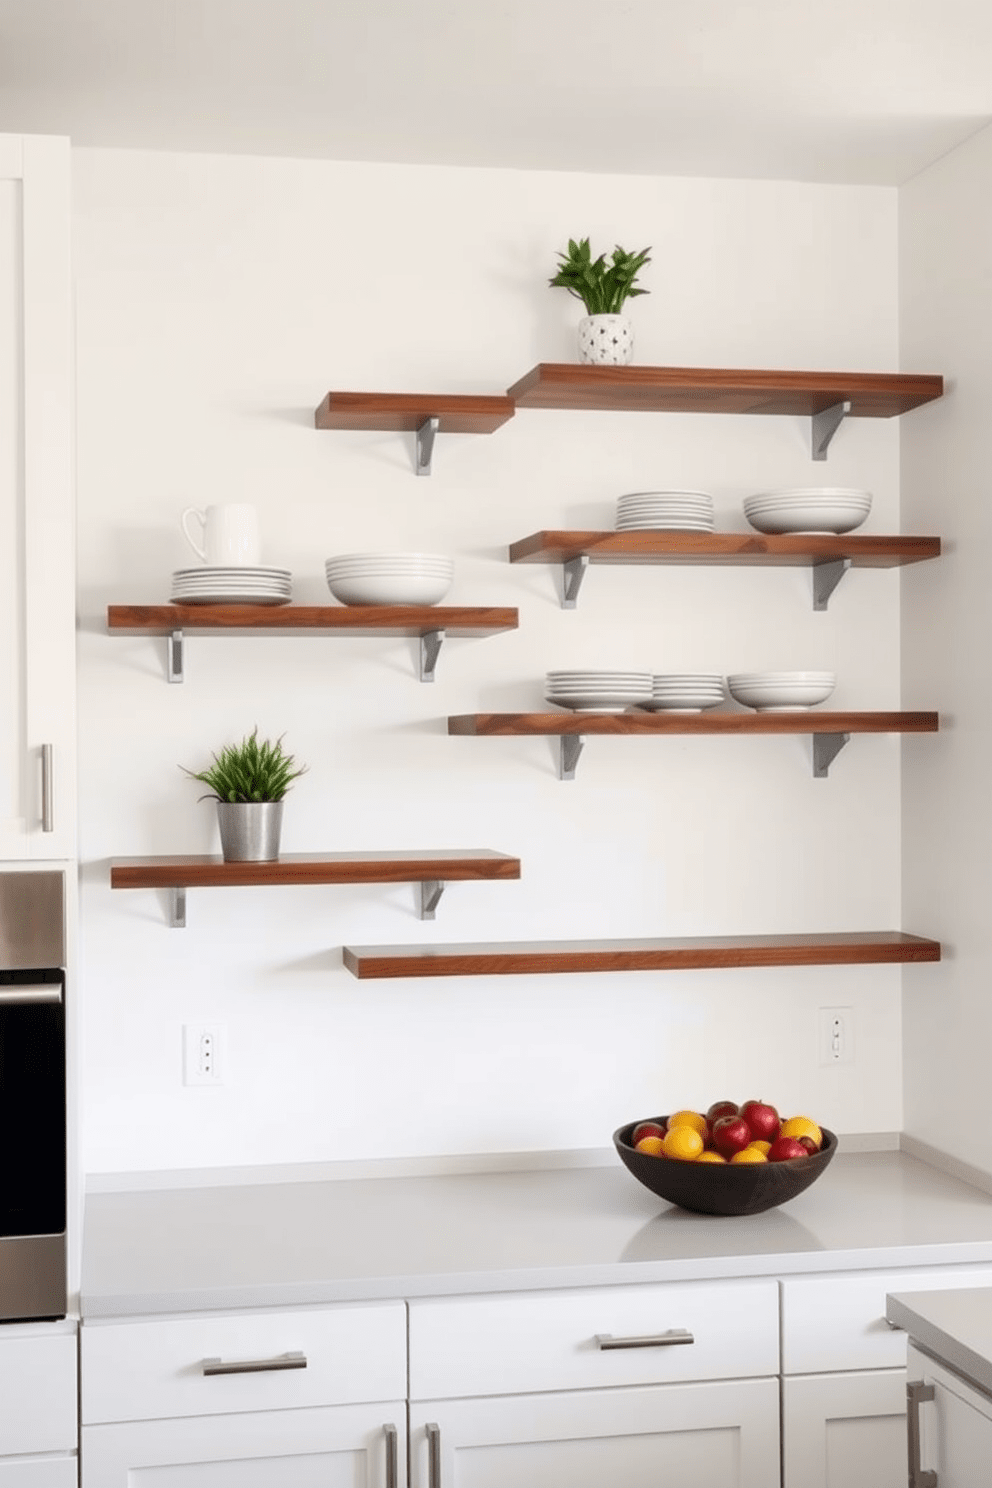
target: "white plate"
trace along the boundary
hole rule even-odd
[[[245,593],[241,594],[235,593],[213,594],[200,594],[172,595],[172,602],[188,605],[214,604],[279,605],[289,603],[291,597]]]

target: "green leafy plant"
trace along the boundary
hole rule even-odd
[[[578,241],[569,240],[567,253],[558,253],[560,261],[558,271],[549,281],[551,287],[565,287],[569,293],[582,300],[588,314],[618,314],[626,299],[651,292],[635,285],[637,274],[650,260],[650,247],[632,254],[617,245],[608,263],[605,255],[592,259],[589,238]]]
[[[204,771],[194,772],[182,767],[187,775],[209,787],[209,795],[200,798],[232,803],[273,802],[282,800],[292,780],[305,773],[305,766],[294,769],[295,759],[283,751],[282,739],[257,741],[257,725],[250,735],[246,736],[238,746],[226,746],[219,755],[214,753],[214,763]]]

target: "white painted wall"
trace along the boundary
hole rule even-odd
[[[910,699],[927,694],[942,712],[942,730],[933,750],[907,749],[904,766],[904,904],[907,923],[922,914],[945,945],[944,959],[931,978],[907,968],[904,1035],[906,1132],[986,1171],[992,1168],[987,1127],[992,1004],[989,999],[989,874],[992,807],[989,786],[989,732],[992,714],[986,654],[992,608],[988,560],[992,523],[988,489],[988,435],[992,377],[989,350],[992,327],[992,132],[987,129],[906,186],[900,195],[900,266],[903,363],[942,370],[948,380],[946,397],[903,424],[903,500],[906,526],[943,534],[945,555],[939,564],[927,564],[904,590],[904,691]]]
[[[855,737],[824,782],[813,780],[806,739],[589,740],[574,784],[558,782],[548,740],[448,738],[448,713],[540,708],[545,669],[584,664],[672,670],[835,667],[838,708],[900,706],[899,573],[859,571],[846,577],[824,615],[813,613],[808,570],[593,569],[575,613],[561,611],[552,570],[506,563],[507,544],[542,527],[609,527],[621,491],[685,485],[714,493],[720,527],[744,530],[740,499],[755,489],[822,483],[871,487],[876,497],[868,532],[898,530],[899,430],[895,422],[851,421],[816,466],[803,420],[523,412],[496,436],[440,439],[431,480],[415,480],[408,436],[315,432],[312,412],[328,388],[499,393],[538,361],[572,360],[579,304],[545,285],[568,235],[591,234],[595,247],[654,245],[648,296],[633,302],[641,363],[891,370],[897,366],[896,195],[891,190],[188,157],[78,149],[74,158],[78,344],[79,674],[86,1167],[89,1171],[603,1146],[621,1121],[661,1109],[758,1094],[847,1132],[900,1127],[900,968],[358,982],[340,967],[341,944],[888,928],[900,925],[900,740]],[[297,600],[324,603],[323,560],[329,553],[384,546],[448,551],[458,560],[451,602],[519,605],[518,633],[445,645],[434,686],[417,682],[413,642],[380,640],[193,638],[183,687],[164,682],[164,642],[107,635],[106,604],[165,602],[172,570],[191,561],[177,525],[182,507],[226,498],[258,503],[268,562],[293,569]],[[109,891],[111,857],[217,850],[212,808],[181,773],[258,723],[311,766],[288,798],[284,850],[492,847],[522,857],[520,883],[450,886],[433,925],[417,919],[414,887],[191,891],[185,932],[167,928],[163,894]],[[230,1069],[222,1090],[182,1087],[181,1026],[205,1018],[228,1025]],[[855,1009],[857,1064],[842,1071],[818,1067],[815,1010],[840,1003]],[[935,931],[927,904],[905,928]],[[905,705],[933,704],[922,683]]]

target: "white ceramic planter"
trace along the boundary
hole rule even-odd
[[[633,325],[627,316],[620,314],[599,314],[583,317],[578,326],[579,355],[581,363],[601,365],[625,365],[631,362],[633,354]]]
[[[284,802],[232,803],[217,801],[217,810],[224,861],[274,861],[278,859],[283,809]]]

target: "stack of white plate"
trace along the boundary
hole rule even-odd
[[[631,493],[620,496],[617,503],[616,530],[673,530],[711,532],[715,529],[712,497],[704,493],[691,491],[652,491]]]
[[[651,699],[640,706],[651,710],[684,713],[695,713],[716,706],[725,701],[724,678],[714,674],[658,674],[653,676]]]
[[[760,532],[771,533],[841,534],[850,531],[862,524],[870,513],[873,495],[867,491],[844,488],[801,488],[753,495],[744,499],[743,510],[750,525]]]
[[[568,708],[594,712],[619,712],[629,707],[644,706],[651,698],[652,678],[650,673],[635,671],[601,671],[565,670],[546,673],[545,694],[547,701]]]
[[[432,605],[444,598],[452,582],[454,570],[453,559],[443,555],[418,553],[355,553],[338,555],[325,559],[325,574],[329,589],[336,599],[347,605]]]
[[[290,571],[278,568],[247,566],[202,566],[175,571],[172,576],[171,601],[180,604],[237,603],[263,605],[289,604],[291,598],[292,576]]]
[[[835,674],[827,671],[790,671],[786,672],[764,672],[730,675],[727,679],[728,689],[735,700],[758,711],[789,711],[808,708],[824,701],[831,695],[835,685]]]

